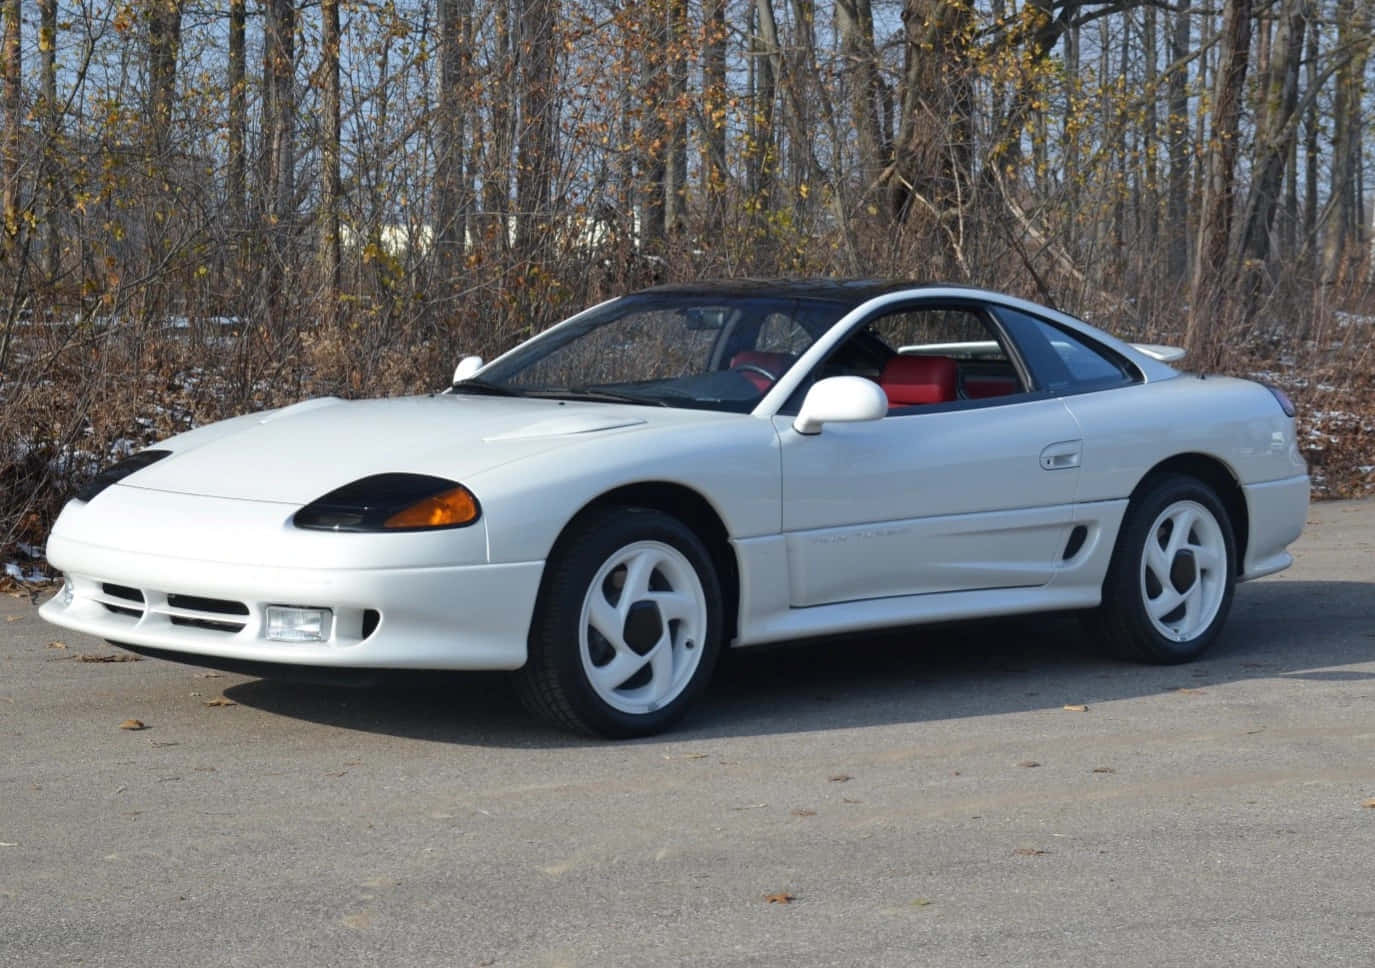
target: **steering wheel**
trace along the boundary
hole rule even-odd
[[[737,364],[731,367],[732,371],[744,373],[754,373],[763,377],[768,380],[770,384],[777,382],[778,376],[760,365],[746,362]]]

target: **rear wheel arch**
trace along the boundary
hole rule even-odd
[[[1249,515],[1244,492],[1236,475],[1226,463],[1213,456],[1200,453],[1182,453],[1163,460],[1150,469],[1137,484],[1130,497],[1129,506],[1135,503],[1164,476],[1175,474],[1190,477],[1209,486],[1222,504],[1228,516],[1236,548],[1236,570],[1239,575],[1243,570],[1249,535]]]
[[[561,553],[568,538],[588,515],[610,507],[657,510],[678,519],[698,535],[709,553],[718,576],[725,610],[724,622],[726,644],[735,638],[737,632],[740,592],[739,562],[729,540],[729,533],[719,512],[700,492],[681,484],[661,481],[646,481],[621,486],[598,496],[579,509],[564,526],[549,551],[548,560],[552,560]],[[542,579],[539,600],[543,599],[546,583]]]

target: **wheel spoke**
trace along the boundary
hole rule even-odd
[[[1171,560],[1166,551],[1159,544],[1154,535],[1147,543],[1147,566],[1154,575],[1157,581],[1163,586],[1167,585],[1169,581],[1170,565]]]
[[[1214,572],[1219,570],[1223,567],[1222,556],[1218,551],[1211,547],[1195,545],[1190,547],[1197,565],[1201,572]]]
[[[624,619],[619,610],[611,605],[600,589],[596,589],[589,595],[588,606],[589,623],[620,653],[626,649],[623,635]],[[622,602],[626,602],[623,595]]]
[[[1168,562],[1173,562],[1177,554],[1188,542],[1188,537],[1197,519],[1195,512],[1190,508],[1185,507],[1170,517],[1172,527],[1170,537],[1165,550],[1166,566],[1167,573],[1169,566]]]
[[[618,648],[615,657],[606,665],[588,670],[590,675],[596,682],[600,689],[610,692],[617,689],[639,672],[647,660],[627,649]]]
[[[674,684],[674,652],[672,640],[666,631],[649,655],[649,660],[652,672],[652,678],[649,686],[653,700],[657,704],[671,692]]]
[[[625,614],[633,603],[646,598],[649,592],[649,585],[652,574],[659,561],[658,556],[643,550],[626,563],[626,574],[619,605],[619,609]]]
[[[1163,621],[1165,617],[1178,608],[1184,598],[1167,583],[1159,596],[1146,602],[1147,611],[1158,621]]]
[[[696,601],[690,596],[674,592],[649,592],[645,598],[656,603],[665,622],[676,620],[690,622],[696,617]]]

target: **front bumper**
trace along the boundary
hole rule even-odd
[[[543,562],[384,568],[273,567],[192,559],[113,549],[54,534],[48,543],[48,560],[65,574],[68,586],[39,610],[42,617],[55,625],[120,643],[178,653],[193,663],[196,655],[251,662],[338,668],[494,670],[519,668],[525,662],[527,636],[543,568]],[[331,609],[333,617],[328,641],[305,643],[270,641],[265,634],[267,605],[285,605]]]

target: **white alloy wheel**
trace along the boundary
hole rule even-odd
[[[1230,608],[1237,571],[1236,539],[1232,520],[1214,488],[1198,478],[1177,473],[1163,473],[1148,479],[1134,496],[1121,525],[1103,587],[1102,605],[1084,616],[1087,628],[1105,650],[1117,656],[1164,664],[1184,663],[1200,656],[1218,636]]]
[[[596,571],[586,590],[578,626],[578,649],[583,671],[595,694],[610,707],[630,715],[653,713],[674,701],[691,683],[703,656],[708,624],[707,597],[701,581],[689,559],[674,546],[655,540],[641,540],[617,549]]]
[[[1159,513],[1147,533],[1139,568],[1142,600],[1148,618],[1158,633],[1174,641],[1187,642],[1197,637],[1210,627],[1223,602],[1228,586],[1228,549],[1221,527],[1211,511],[1195,500],[1177,500]]]

